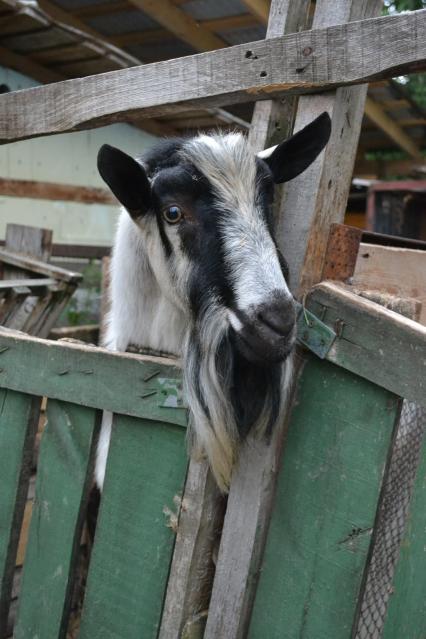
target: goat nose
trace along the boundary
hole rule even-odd
[[[292,298],[280,295],[280,297],[267,304],[262,305],[257,314],[258,320],[280,336],[287,336],[293,328],[296,320],[296,316],[295,305]]]

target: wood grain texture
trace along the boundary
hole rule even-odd
[[[72,402],[91,407],[129,415],[145,417],[149,415],[152,419],[186,426],[186,410],[160,407],[161,391],[155,383],[155,379],[168,378],[180,380],[180,373],[176,362],[162,358],[116,353],[95,347],[77,344],[50,341],[0,329],[0,386],[36,395]]]
[[[249,135],[249,143],[256,152],[277,144],[290,135],[292,130],[297,102],[297,95],[281,100],[268,100],[256,102],[253,113]],[[305,28],[310,4],[309,0],[303,0],[297,3],[289,0],[281,0],[271,2],[266,38],[273,38],[300,31]]]
[[[7,224],[6,228],[5,243],[5,249],[9,251],[13,251],[23,255],[30,256],[39,260],[46,262],[50,259],[52,251],[53,232],[49,229],[27,226],[28,225]],[[22,273],[19,274],[22,278]]]
[[[25,506],[40,404],[40,400],[2,388],[0,392],[0,571],[0,638],[5,637],[14,570],[20,531]]]
[[[175,538],[175,534],[168,513],[176,509],[175,501],[182,495],[187,465],[185,434],[184,429],[168,424],[115,415],[105,481],[88,579],[80,635],[80,639],[103,639],[110,637],[116,639],[156,639],[159,627],[162,606]]]
[[[300,129],[324,111],[328,112],[332,121],[332,130],[330,140],[325,150],[309,168],[285,187],[282,205],[284,212],[279,228],[279,239],[283,253],[290,266],[290,283],[294,293],[300,296],[321,279],[330,225],[334,222],[342,222],[344,217],[364,110],[367,85],[359,87],[345,87],[321,96],[303,96],[299,101],[295,130]],[[379,14],[382,4],[381,0],[366,2],[356,2],[345,0],[337,4],[331,0],[321,0],[316,6],[313,27],[318,29],[329,23],[351,21],[347,26],[348,30],[363,23],[357,21]],[[383,50],[381,39],[377,50],[368,55],[380,55]]]
[[[3,95],[0,99],[0,141],[4,142],[104,125],[136,113],[149,117],[206,106],[220,106],[233,103],[272,98],[287,93],[300,93],[324,91],[344,85],[362,83],[371,80],[424,69],[426,65],[426,10],[401,15],[384,17],[323,28],[228,48],[213,52],[76,79]],[[363,4],[363,13],[370,12]],[[247,58],[247,51],[252,51],[253,55]]]
[[[184,492],[181,505],[174,552],[168,582],[167,590],[159,635],[159,639],[179,639],[185,635],[184,628],[189,626],[197,616],[208,608],[214,571],[213,555],[216,549],[222,524],[225,506],[225,499],[220,493],[212,476],[207,463],[190,460]]]
[[[99,188],[38,181],[0,178],[0,195],[4,196],[59,201],[69,201],[87,204],[105,204],[117,206],[117,200],[105,189]]]
[[[52,277],[59,280],[77,284],[82,278],[81,273],[75,273],[47,263],[40,260],[29,257],[4,249],[0,249],[0,262],[9,266],[15,266],[24,271],[31,271],[35,273]]]
[[[423,304],[419,322],[426,326],[426,251],[407,248],[400,248],[361,243],[353,278],[353,286],[379,290],[403,297],[411,297],[419,300]]]
[[[283,455],[275,504],[248,637],[252,639],[297,639],[308,636],[317,639],[346,639],[350,636],[355,609],[370,544],[384,469],[396,419],[399,413],[399,399],[388,391],[328,363],[309,356],[300,385],[297,405],[294,409]]]
[[[416,322],[366,299],[359,297],[332,283],[324,283],[315,287],[306,298],[306,307],[320,317],[327,324],[337,331],[338,337],[327,355],[328,360],[371,381],[404,398],[426,406],[426,327]]]
[[[42,637],[46,639],[63,639],[66,634],[74,574],[85,514],[85,507],[92,482],[92,459],[94,454],[100,415],[95,410],[76,405],[49,400],[47,408],[47,424],[43,434],[37,471],[36,490],[29,536],[26,552],[16,626],[14,633],[15,639],[27,639],[31,637]]]
[[[393,589],[389,601],[383,634],[383,639],[420,639],[426,635],[426,600],[425,596],[426,588],[426,511],[425,507],[426,485],[426,439],[424,438],[419,465],[409,508],[405,531],[401,544],[399,560],[397,564],[393,582]],[[426,413],[423,410],[423,421]]]

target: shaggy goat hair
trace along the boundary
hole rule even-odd
[[[291,354],[296,336],[294,301],[288,287],[288,269],[274,238],[272,205],[275,184],[294,178],[311,164],[327,143],[330,133],[330,118],[325,112],[312,123],[276,147],[255,155],[244,136],[238,133],[209,135],[163,141],[137,161],[119,150],[106,145],[99,151],[98,166],[101,175],[123,206],[111,262],[111,309],[105,343],[106,348],[123,351],[131,345],[172,353],[182,357],[185,392],[190,414],[189,442],[192,454],[207,457],[218,485],[225,492],[228,488],[241,441],[252,431],[266,437],[282,418],[282,409],[291,375]],[[102,486],[109,442],[111,418],[104,420],[98,451],[96,475],[98,484]]]

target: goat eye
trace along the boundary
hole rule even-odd
[[[182,218],[183,214],[179,206],[175,205],[172,205],[164,210],[163,212],[163,216],[166,221],[170,224],[175,224],[179,222]]]

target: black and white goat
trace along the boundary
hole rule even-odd
[[[330,133],[330,117],[326,113],[281,144],[256,156],[242,134],[202,135],[189,139],[165,140],[137,161],[111,146],[103,146],[99,152],[98,165],[101,176],[124,207],[120,217],[111,266],[111,293],[112,305],[105,345],[110,349],[124,351],[132,344],[182,356],[185,388],[191,416],[190,441],[192,453],[206,455],[221,490],[227,490],[241,440],[253,429],[261,436],[270,432],[281,417],[283,402],[291,374],[291,354],[296,335],[294,301],[288,289],[288,266],[277,248],[273,233],[272,209],[274,185],[294,178],[310,165],[327,143]],[[105,422],[101,433],[96,474],[98,484],[102,486],[110,435],[110,424]]]

